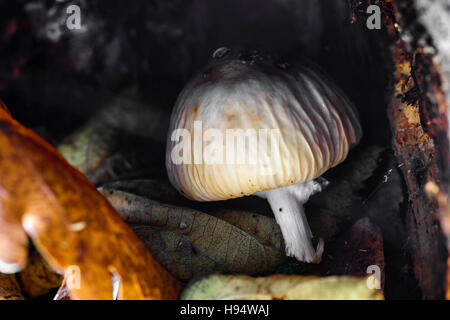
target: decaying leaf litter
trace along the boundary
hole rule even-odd
[[[0,273],[0,300],[23,300],[24,298],[23,294],[22,294],[20,286],[15,275],[13,274],[4,274]]]
[[[284,253],[281,233],[274,219],[247,212],[232,212],[228,215],[213,216],[195,210],[168,205],[143,197],[117,190],[101,188],[100,190],[126,221],[132,225],[135,232],[169,271],[178,278],[185,281],[200,273],[214,272],[253,274],[264,274],[272,271],[287,259]],[[238,223],[233,224],[233,220]]]
[[[24,270],[17,274],[21,289],[26,296],[30,298],[38,298],[52,293],[56,289],[60,287],[63,281],[63,276],[56,273],[50,268],[36,250],[31,251],[28,263]]]

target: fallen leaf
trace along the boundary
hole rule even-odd
[[[98,112],[80,128],[67,137],[58,145],[57,149],[69,163],[87,176],[94,184],[104,182],[108,176],[108,168],[112,162],[118,162],[116,151],[133,140],[133,142],[140,137],[145,139],[145,144],[148,148],[149,141],[165,141],[169,118],[170,114],[165,110],[151,104],[143,104],[136,100],[127,97],[132,91],[132,87],[121,95],[114,95],[106,94],[104,103],[106,106]],[[128,153],[125,158],[129,157]]]
[[[19,285],[14,274],[4,274],[0,273],[0,300],[23,300],[24,298],[21,292],[20,286]]]
[[[212,213],[212,215],[225,221],[239,228],[256,239],[261,243],[267,246],[273,247],[281,251],[284,249],[284,244],[280,229],[275,219],[257,214],[248,212],[233,210],[223,210]]]
[[[138,236],[146,245],[152,253],[163,265],[168,271],[178,279],[184,281],[189,281],[194,275],[205,273],[209,273],[215,270],[224,270],[225,268],[218,263],[205,252],[190,242],[190,240],[176,232],[149,226],[140,226],[132,228]]]
[[[198,274],[214,272],[237,273],[256,275],[272,272],[287,259],[284,248],[281,232],[274,219],[246,212],[236,212],[220,213],[216,216],[206,214],[196,210],[169,205],[119,190],[100,188],[99,190],[110,202],[129,224],[134,225],[135,232],[164,266],[178,279],[187,280]]]
[[[210,214],[223,211],[243,211],[252,212],[268,216],[273,217],[272,211],[266,201],[256,196],[242,197],[225,201],[201,202],[191,200],[183,196],[174,188],[166,177],[157,178],[156,173],[152,173],[148,178],[143,178],[139,176],[138,178],[124,179],[108,182],[102,185],[103,188],[119,190],[146,197],[160,202],[167,203],[178,206],[188,207]]]
[[[83,173],[89,178],[94,175],[103,163],[114,151],[116,147],[116,141],[118,136],[118,132],[117,128],[107,125],[95,117],[69,136],[65,138],[57,148],[63,157],[74,167]]]
[[[49,268],[38,253],[37,251],[33,251],[29,257],[27,266],[21,272],[17,274],[22,290],[28,297],[35,298],[43,296],[49,293],[53,289],[57,288],[62,284],[63,277]]]
[[[121,191],[154,200],[161,203],[167,203],[174,205],[193,208],[195,210],[208,209],[208,214],[221,219],[239,228],[267,246],[272,246],[277,247],[281,246],[280,241],[283,241],[280,233],[281,231],[274,218],[258,214],[240,210],[218,208],[214,205],[209,206],[204,203],[191,201],[181,196],[178,192],[168,181],[152,179],[135,179],[133,180],[124,180],[107,183],[98,189],[108,198],[108,191]]]
[[[234,276],[230,275],[219,275],[215,274],[195,280],[194,278],[181,295],[179,299],[188,300],[297,300],[380,300],[384,298],[381,290],[371,289],[367,287],[367,279],[347,276],[340,277],[336,276],[324,277],[308,276],[276,275],[255,278],[243,275]]]
[[[148,250],[108,202],[80,172],[69,165],[57,151],[33,131],[26,128],[12,118],[4,103],[0,103],[0,254],[1,266],[11,272],[16,272],[25,267],[28,253],[27,234],[31,238],[39,252],[53,270],[63,274],[68,270],[79,270],[80,287],[72,286],[70,292],[72,297],[82,299],[111,299],[113,295],[112,279],[120,278],[119,299],[176,299],[182,287],[153,257]]]
[[[58,146],[58,150],[69,163],[83,173],[95,186],[110,181],[114,181],[125,178],[136,176],[141,178],[146,176],[157,177],[161,176],[161,171],[158,167],[160,159],[155,158],[156,150],[159,148],[162,153],[161,147],[149,144],[148,140],[142,140],[132,137],[121,135],[116,129],[96,123],[95,119],[90,121],[77,131],[68,137]],[[120,141],[128,141],[125,143]]]
[[[121,180],[107,183],[103,185],[100,189],[105,190],[113,190],[122,191],[136,195],[149,198],[157,201],[166,203],[175,204],[187,204],[188,200],[180,195],[176,189],[167,181],[163,180],[149,179],[135,179],[131,180]]]

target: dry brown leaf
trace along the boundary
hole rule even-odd
[[[21,285],[23,291],[29,298],[37,298],[49,293],[53,289],[57,288],[61,285],[63,278],[62,276],[54,272],[46,264],[38,253],[37,251],[33,251],[29,257],[27,266],[18,275],[18,279]]]
[[[14,274],[4,274],[0,273],[0,300],[23,300],[24,298],[21,292],[20,286],[19,285]]]
[[[283,239],[282,237],[280,228],[275,219],[254,213],[234,210],[222,210],[214,213],[212,215],[229,223],[239,228],[265,245],[276,248],[278,250],[282,251],[284,247]]]
[[[181,196],[178,192],[168,181],[153,179],[134,179],[132,180],[121,180],[107,183],[102,186],[101,189],[108,190],[115,190],[122,191],[136,195],[144,197],[150,198],[159,202],[174,204],[187,204],[187,199]]]
[[[129,193],[112,189],[99,188],[100,190],[127,222],[133,225],[139,225],[134,229],[138,235],[167,269],[179,279],[187,280],[198,274],[210,272],[242,273],[255,275],[268,273],[273,271],[287,259],[280,230],[274,219],[246,212],[231,212],[222,215],[226,220],[191,209],[172,206]],[[235,222],[235,226],[226,221]]]
[[[176,299],[182,287],[153,257],[145,246],[121,218],[109,203],[81,173],[69,165],[57,151],[33,131],[26,128],[12,118],[6,107],[0,103],[0,209],[0,260],[13,272],[25,267],[28,253],[27,234],[31,237],[39,252],[51,267],[60,273],[73,266],[79,267],[80,287],[72,287],[70,290],[73,297],[81,299],[111,299],[113,290],[112,278],[120,277],[119,299]]]
[[[163,265],[168,271],[178,279],[184,281],[189,281],[194,275],[211,272],[215,270],[223,270],[224,266],[219,265],[214,259],[208,256],[208,252],[204,252],[199,248],[191,243],[187,238],[177,232],[149,226],[140,226],[132,228],[138,236],[146,245],[152,253]]]
[[[367,286],[367,278],[362,278],[342,276],[319,277],[313,276],[274,275],[266,277],[260,277],[256,278],[242,275],[235,276],[227,275],[211,275],[200,279],[192,281],[181,295],[180,299],[191,300],[268,300],[274,299],[279,300],[361,300],[369,299],[372,300],[378,300],[383,299],[383,295],[382,290],[370,289]]]

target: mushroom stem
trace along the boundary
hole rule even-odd
[[[280,227],[284,238],[287,255],[295,257],[298,261],[313,263],[320,263],[324,247],[323,239],[321,238],[315,251],[311,239],[313,235],[307,221],[305,214],[303,205],[307,202],[310,196],[321,191],[329,182],[322,178],[302,183],[256,193],[256,195],[267,199],[275,216],[276,220]]]

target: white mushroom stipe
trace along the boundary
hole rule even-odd
[[[325,183],[319,179],[324,172],[344,161],[351,147],[357,144],[361,138],[362,132],[356,110],[346,96],[326,75],[312,67],[287,63],[253,51],[222,49],[215,53],[212,61],[188,83],[180,94],[172,113],[166,152],[166,166],[169,179],[176,189],[188,198],[199,201],[216,201],[247,196],[255,194],[268,199],[286,242],[286,253],[302,261],[316,263],[320,261],[324,246],[322,238],[315,251],[311,241],[312,235],[304,213],[303,205],[312,194],[321,190]],[[249,133],[240,144],[230,146],[226,135],[229,131]],[[277,133],[278,139],[272,140],[263,148],[265,140],[258,135],[261,131]],[[227,159],[238,159],[242,155],[247,161],[251,158],[257,161],[231,162]],[[255,148],[250,141],[258,141]]]
[[[282,232],[285,243],[287,257],[288,256],[294,257],[301,261],[313,263],[320,263],[324,247],[323,239],[319,240],[317,250],[314,250],[311,240],[313,236],[306,217],[303,205],[308,201],[310,196],[321,191],[329,183],[324,178],[320,181],[311,181],[257,193],[254,195],[267,199],[269,203]]]

